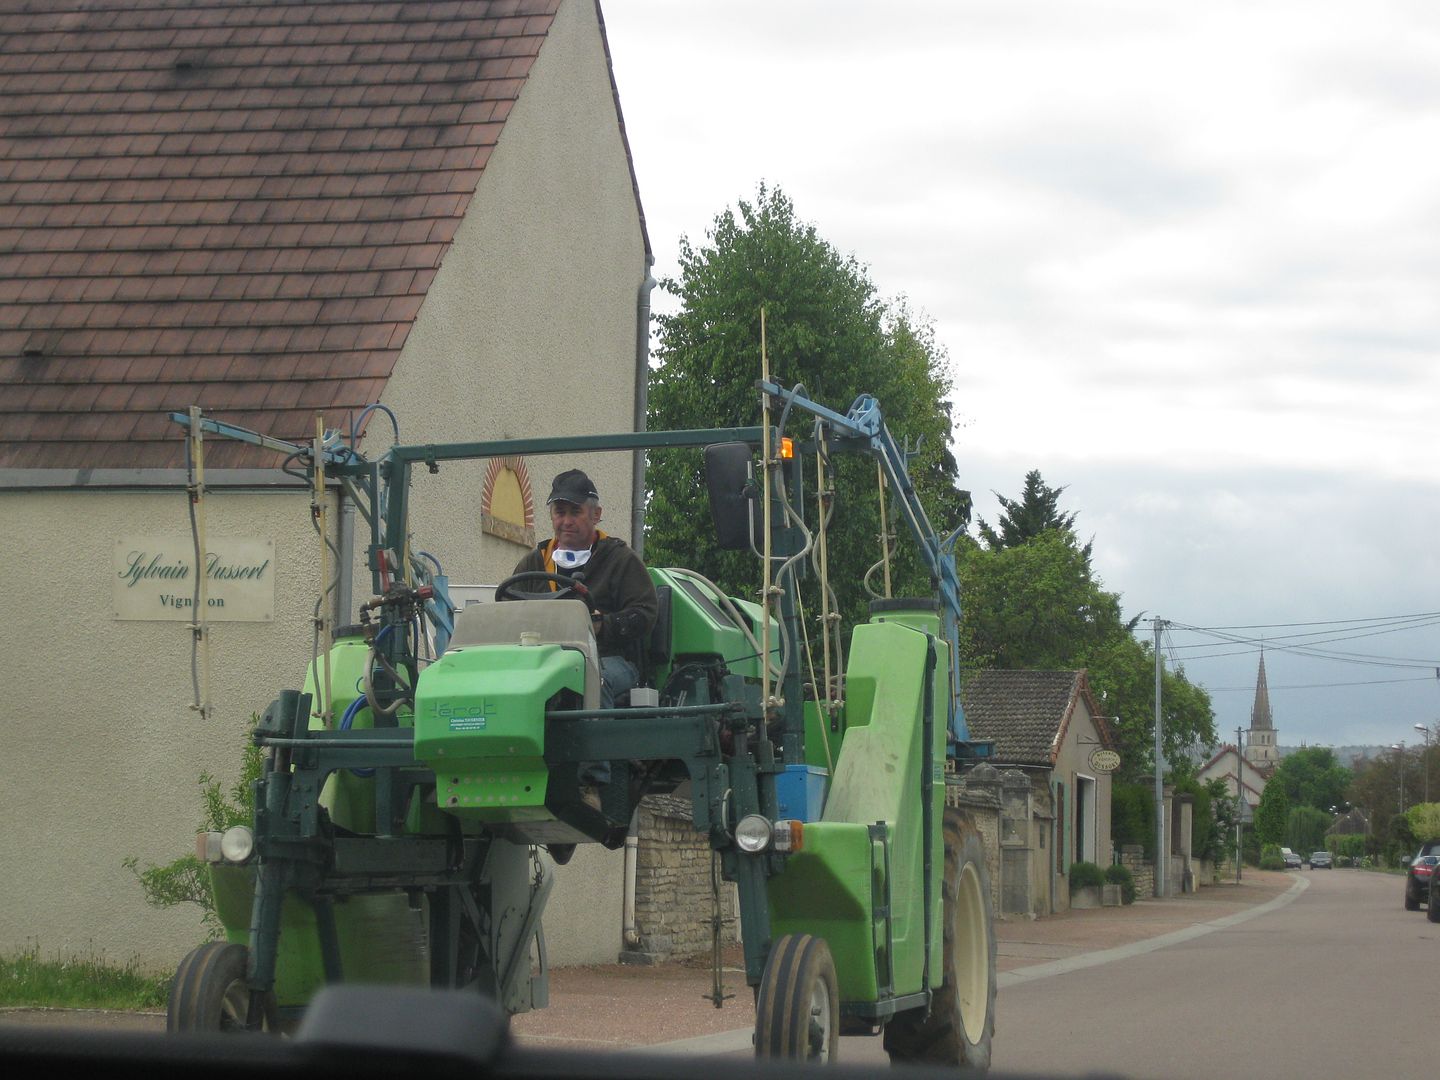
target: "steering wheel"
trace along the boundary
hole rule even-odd
[[[533,570],[514,574],[500,582],[496,588],[495,601],[518,600],[544,600],[577,598],[588,601],[589,591],[582,583],[555,573]],[[547,590],[531,592],[514,587],[521,582],[543,582],[554,583],[560,587],[556,591]]]

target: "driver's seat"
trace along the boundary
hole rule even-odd
[[[540,644],[554,644],[580,652],[585,658],[584,708],[599,709],[601,681],[597,649],[588,606],[578,599],[551,599],[470,604],[457,616],[447,652],[477,645],[522,645],[522,633],[536,633]]]

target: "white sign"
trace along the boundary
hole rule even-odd
[[[1098,747],[1089,754],[1089,762],[1092,769],[1100,773],[1112,773],[1120,766],[1121,756],[1117,751]]]
[[[112,609],[116,620],[193,621],[196,586],[194,545],[190,536],[126,536],[115,541],[112,571]],[[274,618],[274,540],[210,539],[203,563],[206,574],[206,619],[217,622],[266,622]]]

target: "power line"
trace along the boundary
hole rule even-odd
[[[1432,676],[1395,679],[1358,681],[1315,684],[1295,684],[1267,687],[1269,691],[1374,685],[1382,685],[1424,681],[1429,682],[1434,681]],[[1219,687],[1210,687],[1201,685],[1207,693],[1236,692],[1254,693],[1255,686]]]
[[[1426,612],[1406,615],[1380,616],[1361,619],[1337,619],[1306,622],[1296,622],[1269,624],[1253,624],[1225,626],[1199,627],[1176,623],[1177,628],[1201,631],[1206,630],[1227,630],[1283,628],[1305,626],[1346,624],[1355,623],[1381,623],[1398,620],[1440,618],[1440,612]]]
[[[1363,633],[1324,638],[1318,633],[1289,635],[1268,639],[1256,639],[1177,623],[1176,628],[1215,637],[1217,642],[1178,647],[1188,650],[1221,648],[1227,645],[1247,646],[1238,652],[1203,654],[1191,651],[1187,658],[1201,660],[1257,652],[1265,649],[1334,662],[1397,668],[1425,668],[1440,667],[1440,661],[1424,658],[1393,657],[1340,650],[1321,649],[1317,646],[1412,629],[1421,629],[1440,623],[1440,619],[1390,626]],[[1394,619],[1416,619],[1424,616],[1403,616]],[[1310,640],[1287,641],[1286,638],[1305,638]],[[1171,648],[1173,659],[1175,647],[1172,641]],[[1375,626],[1372,619],[1368,625]]]
[[[1291,645],[1306,645],[1329,644],[1409,630],[1417,630],[1440,624],[1440,618],[1397,625],[1390,625],[1364,633],[1350,633],[1338,630],[1258,638],[1227,634],[1202,628],[1189,627],[1182,624],[1176,628],[1217,638],[1217,642],[1180,646],[1186,650],[1194,649],[1217,648],[1224,644],[1246,643],[1264,647],[1283,648],[1288,641]]]

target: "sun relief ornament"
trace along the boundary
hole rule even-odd
[[[527,466],[521,457],[490,458],[485,475],[482,490],[482,531],[525,547],[532,547],[536,544],[533,496]]]

